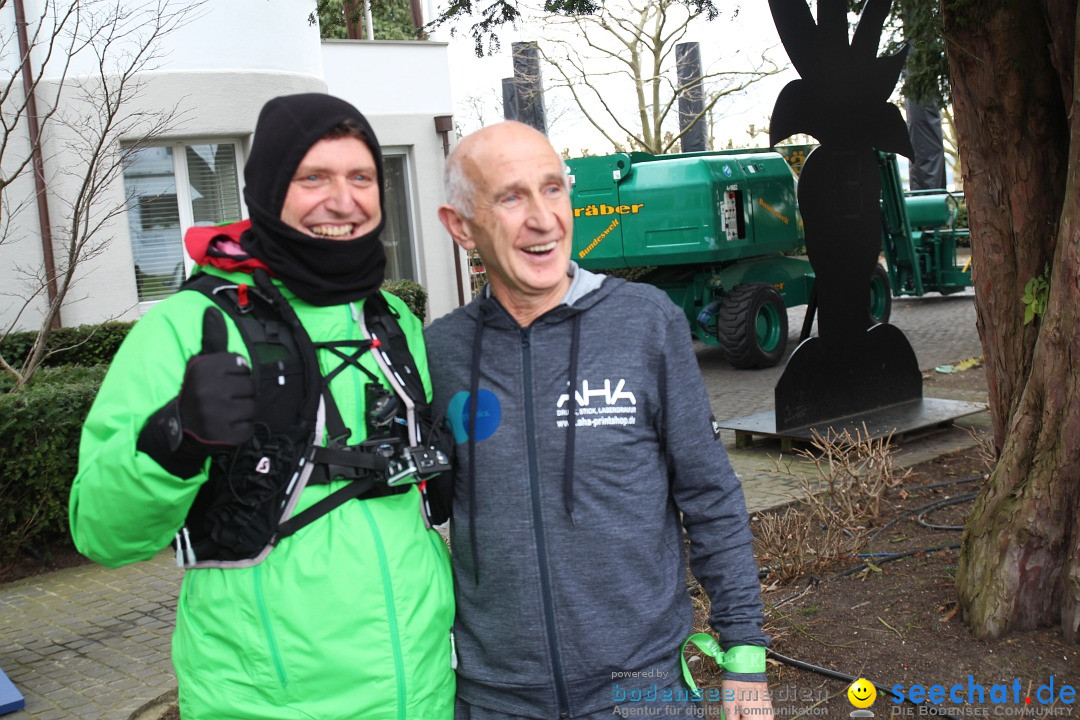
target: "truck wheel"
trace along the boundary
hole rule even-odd
[[[885,269],[876,264],[870,279],[870,302],[869,306],[870,324],[888,323],[891,313],[892,294],[888,275]]]
[[[788,327],[786,307],[780,295],[773,287],[763,284],[741,284],[724,297],[717,318],[717,334],[722,343],[725,355],[732,366],[742,369],[771,367],[777,364],[783,356],[787,344]]]

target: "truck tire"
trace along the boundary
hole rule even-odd
[[[887,271],[878,264],[876,264],[870,278],[870,319],[870,325],[888,323],[891,316],[892,293]]]
[[[762,368],[775,366],[783,357],[787,342],[788,326],[786,307],[780,295],[772,286],[764,284],[740,284],[724,297],[717,318],[717,332],[725,355],[731,365],[739,369]]]

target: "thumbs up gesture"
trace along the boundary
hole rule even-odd
[[[192,478],[203,468],[208,456],[246,442],[253,435],[256,410],[255,387],[247,362],[242,355],[226,351],[228,333],[223,314],[216,308],[210,307],[204,312],[202,345],[200,353],[190,358],[187,364],[179,395],[171,400],[148,418],[137,439],[137,450],[151,457],[164,469],[181,478]]]
[[[206,308],[203,319],[202,351],[188,361],[179,397],[179,414],[183,433],[203,447],[209,453],[224,446],[235,446],[245,442],[252,436],[255,411],[255,388],[247,361],[243,356],[227,351],[227,330],[223,316],[217,308]]]

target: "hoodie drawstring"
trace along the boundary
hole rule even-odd
[[[574,508],[574,462],[576,431],[576,396],[580,335],[581,313],[575,313],[572,318],[572,336],[570,349],[568,434],[566,440],[566,451],[564,461],[564,473],[563,484],[565,508],[572,524],[576,525],[573,514]]]
[[[469,536],[475,583],[479,585],[479,570],[476,523],[476,467],[475,463],[476,429],[479,399],[479,386],[482,339],[486,322],[487,310],[491,301],[485,301],[479,305],[480,315],[477,320],[474,334],[470,372],[469,413],[467,434],[468,438],[468,456],[469,472],[468,495]]]

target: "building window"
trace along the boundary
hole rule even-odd
[[[139,302],[153,302],[173,294],[187,276],[189,261],[183,247],[183,233],[191,226],[235,222],[243,219],[238,173],[239,147],[234,141],[196,144],[177,143],[137,149],[127,159],[124,170],[125,193],[130,200],[128,214]]]
[[[411,220],[411,206],[408,191],[408,169],[406,156],[401,154],[386,154],[383,160],[386,198],[384,203],[386,220],[381,238],[385,248],[387,259],[385,274],[387,279],[406,279],[416,281],[417,277],[413,252],[413,236]]]

